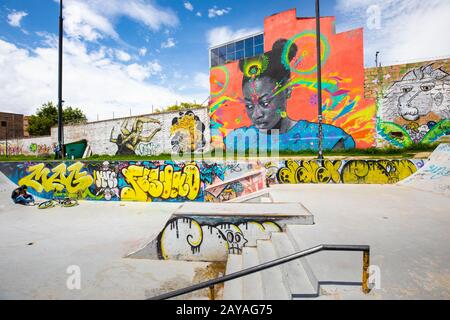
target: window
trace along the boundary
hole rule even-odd
[[[260,34],[240,41],[229,43],[220,47],[216,48],[210,50],[211,67],[213,67],[227,63],[233,61],[252,57],[256,55],[264,54],[264,35]]]

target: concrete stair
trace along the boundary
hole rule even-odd
[[[297,296],[309,297],[318,295],[310,281],[301,261],[293,261],[283,265],[271,268],[240,278],[225,283],[224,288],[224,300],[287,300]],[[294,253],[294,248],[286,234],[281,232],[272,232],[270,240],[258,240],[256,247],[244,247],[241,255],[229,255],[226,268],[226,274],[230,274],[251,267]]]
[[[300,299],[373,299],[373,294],[366,295],[361,292],[362,253],[356,252],[329,252],[324,251],[302,258],[243,277],[224,283],[224,300],[277,300]],[[256,247],[244,247],[242,255],[229,255],[226,268],[226,274],[230,274],[240,270],[244,269],[307,249],[321,243],[309,243],[300,237],[299,229],[307,228],[312,226],[298,226],[294,229],[288,225],[285,232],[272,232],[269,240],[258,240]]]

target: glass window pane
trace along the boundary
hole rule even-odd
[[[255,55],[259,55],[264,53],[264,46],[262,45],[258,45],[256,46],[255,47]]]
[[[231,61],[235,60],[235,54],[234,52],[232,53],[228,53],[227,56],[227,61]]]
[[[234,53],[235,51],[235,43],[231,43],[233,44],[229,44],[226,46],[227,54],[230,53]]]
[[[264,41],[263,42],[264,37],[263,39],[263,34],[259,35],[255,37],[254,36],[254,41],[255,45],[262,45]]]
[[[214,49],[212,50],[211,51],[211,66],[213,66],[217,65],[218,57],[218,49]]]
[[[254,53],[253,46],[249,47],[246,46],[245,53],[245,57],[248,58],[254,56]]]
[[[219,56],[218,61],[218,65],[222,65],[225,64],[225,56]]]
[[[218,65],[219,64],[219,60],[218,56],[213,57],[212,55],[211,62],[211,67],[214,67]]]
[[[219,51],[219,56],[221,56],[225,57],[226,55],[226,46],[223,46],[218,49]]]
[[[249,38],[245,40],[245,48],[247,51],[247,48],[253,47],[253,37],[251,38]]]
[[[236,46],[235,47],[236,51],[243,50],[244,50],[244,41],[238,41],[240,42],[236,42]]]
[[[240,59],[244,58],[244,51],[242,50],[238,51],[236,53],[236,60],[240,60]]]

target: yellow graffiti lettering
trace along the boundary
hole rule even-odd
[[[62,163],[55,167],[50,171],[43,163],[32,166],[30,166],[27,170],[30,174],[19,180],[18,185],[26,185],[34,189],[39,192],[46,191],[46,192],[55,191],[55,190],[60,192],[66,189],[67,193],[72,194],[84,191],[86,189],[95,181],[87,172],[81,172],[83,165],[80,161],[67,167],[64,163]],[[50,173],[53,173],[50,177]]]
[[[354,160],[346,163],[343,168],[341,175],[343,183],[358,183],[381,184],[390,184],[395,183],[409,176],[417,170],[416,166],[410,160]]]
[[[309,161],[304,161],[296,162],[289,159],[286,163],[286,167],[282,168],[278,171],[278,180],[282,183],[327,183],[331,182],[338,183],[340,182],[340,174],[339,169],[341,165],[341,161],[339,160],[335,161],[325,160],[322,167],[316,160]]]
[[[121,193],[121,198],[125,200],[146,201],[155,198],[160,198],[164,199],[175,198],[179,196],[191,200],[195,200],[200,192],[200,173],[198,168],[195,163],[188,164],[180,171],[175,172],[173,165],[166,165],[162,171],[158,168],[154,169],[148,169],[141,166],[132,165],[122,170],[125,179],[130,185],[130,187],[123,187]]]

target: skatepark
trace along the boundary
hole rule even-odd
[[[261,20],[259,27],[221,37],[222,26],[208,31],[208,44],[189,34],[165,41],[146,57],[148,42],[132,55],[102,46],[97,53],[93,48],[100,43],[63,50],[64,33],[63,26],[63,3],[59,0],[58,103],[46,102],[31,115],[32,102],[11,103],[30,93],[46,91],[45,97],[52,97],[50,81],[43,90],[11,82],[5,88],[14,97],[5,100],[0,133],[0,300],[165,300],[363,300],[450,299],[450,59],[443,56],[381,63],[375,51],[375,68],[364,49],[368,28],[353,25],[339,32],[335,15],[321,16],[316,0],[316,18],[288,7]],[[46,40],[40,49],[20,48],[20,57],[33,58],[38,53],[57,49],[46,32],[33,32]],[[172,57],[174,75],[149,56],[162,58],[170,47],[190,60]],[[63,54],[69,59],[85,56],[67,76],[67,88],[77,89],[63,94]],[[1,38],[0,43],[7,55],[17,56],[19,47]],[[91,100],[108,80],[121,82],[106,88],[106,97]],[[209,73],[187,72],[180,66],[198,64]],[[83,74],[84,66],[94,66],[95,85]],[[208,49],[208,65],[198,58],[196,51]],[[23,201],[35,197],[35,205],[16,205],[17,199]],[[11,63],[10,72],[30,67]],[[114,31],[110,40],[123,41]],[[192,4],[184,1],[184,8],[192,12]],[[74,92],[81,97],[71,107]],[[128,87],[121,83],[129,77],[133,79]],[[199,92],[187,99],[184,92]],[[81,87],[69,81],[80,78]],[[19,22],[27,13],[15,14]],[[161,84],[147,86],[160,77]],[[10,88],[26,88],[26,94]],[[69,14],[75,7],[75,2],[67,8]],[[190,38],[189,47],[180,41]],[[131,93],[133,99],[121,101]],[[227,15],[231,8],[219,12]]]
[[[10,198],[11,192],[17,185],[2,173],[0,218],[1,254],[4,258],[0,263],[0,299],[146,299],[299,251],[322,244],[370,245],[370,264],[377,273],[370,293],[364,294],[361,289],[362,252],[322,252],[234,280],[216,288],[215,299],[448,299],[450,295],[450,214],[450,149],[448,144],[441,144],[431,155],[424,166],[406,179],[394,184],[276,184],[230,201],[218,203],[202,202],[180,202],[80,201],[78,206],[69,208],[57,207],[41,210],[34,206],[14,205]],[[257,222],[261,216],[273,218],[279,230],[266,226],[264,235],[243,233],[248,241],[239,250],[224,257],[217,251],[213,240],[207,240],[205,235],[200,253],[184,249],[168,237],[167,247],[162,260],[156,253],[152,257],[145,249],[168,227],[173,219],[194,217],[192,223],[207,224],[199,218],[202,214],[210,219],[221,219],[228,224],[227,216],[249,218]],[[67,283],[72,265],[80,268],[80,288],[69,290]],[[206,288],[176,299],[211,299],[211,293]],[[177,226],[183,233],[181,220]]]

